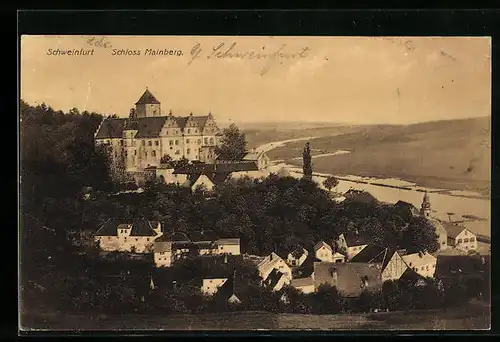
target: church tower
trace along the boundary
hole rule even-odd
[[[139,100],[135,103],[136,109],[136,117],[139,118],[150,117],[154,117],[161,116],[161,110],[160,103],[150,91],[149,91],[147,87],[144,93]]]
[[[425,192],[423,200],[420,211],[421,215],[429,219],[431,211],[431,206],[427,192]]]

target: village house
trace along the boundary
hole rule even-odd
[[[300,246],[295,246],[288,254],[286,260],[289,266],[294,267],[298,267],[302,265],[308,256],[308,251],[304,248]]]
[[[420,211],[413,205],[407,202],[399,201],[395,204],[395,208],[399,209],[406,219],[410,219],[412,217],[425,217],[434,227],[437,238],[438,246],[439,244],[438,250],[445,250],[448,248],[447,233],[446,229],[442,225],[441,221],[436,219],[431,216],[432,210],[430,201],[429,196],[427,192],[425,192],[421,206]]]
[[[442,224],[446,230],[447,234],[448,241],[448,245],[466,252],[473,251],[477,250],[477,239],[476,235],[461,224],[457,223],[447,222],[442,222]]]
[[[171,237],[165,234],[155,239],[154,244],[154,262],[157,267],[170,267],[174,260],[174,256],[172,246],[172,241]]]
[[[290,284],[291,286],[305,294],[312,293],[313,293],[315,289],[314,284],[314,275],[312,274],[311,276],[303,278],[296,278],[292,279]]]
[[[257,268],[259,272],[259,275],[262,279],[264,283],[273,270],[280,271],[286,278],[288,283],[292,280],[292,270],[288,265],[280,256],[273,252],[271,254],[258,263]]]
[[[326,262],[331,262],[340,263],[345,262],[345,256],[342,254],[337,252],[333,252],[333,251],[332,247],[323,241],[319,241],[313,248],[313,249],[315,253],[315,257],[321,261]]]
[[[270,164],[270,159],[268,155],[263,151],[257,151],[254,149],[250,150],[250,152],[249,150],[241,160],[254,162],[256,165],[258,170],[263,170],[267,168]]]
[[[211,277],[206,277],[202,279],[202,281],[201,292],[205,295],[211,296],[215,294],[219,289],[228,279],[229,278]]]
[[[263,285],[269,288],[273,291],[278,291],[282,289],[284,285],[290,284],[290,279],[284,274],[280,271],[276,269],[273,269],[269,274],[265,280],[263,281]]]
[[[245,293],[245,285],[240,277],[237,276],[236,269],[234,269],[232,275],[220,286],[215,294],[215,298],[219,303],[230,304],[235,305],[240,304],[247,299]]]
[[[160,221],[150,221],[143,219],[108,219],[98,230],[94,236],[94,240],[101,250],[106,251],[114,251],[136,253],[152,253],[155,239],[162,234]]]
[[[341,233],[335,241],[336,245],[338,251],[347,256],[347,260],[351,260],[354,256],[363,250],[369,243],[369,241],[366,237],[362,235],[356,230],[354,233]]]
[[[435,276],[441,288],[451,285],[463,284],[467,287],[469,291],[474,292],[480,296],[489,294],[490,290],[491,268],[491,257],[488,255],[456,255],[452,256],[448,255],[441,255],[437,257],[436,272]]]
[[[340,294],[344,297],[358,297],[363,291],[376,292],[381,291],[382,284],[381,279],[381,263],[342,263],[318,262],[314,264],[314,288],[316,292],[322,284],[327,284],[336,287]]]
[[[382,281],[384,282],[390,280],[397,280],[401,278],[404,273],[408,270],[415,272],[418,275],[422,277],[433,277],[435,273],[436,263],[436,258],[432,255],[426,252],[407,254],[405,250],[396,250],[390,256],[390,252],[386,254],[386,260],[383,265],[382,272]]]

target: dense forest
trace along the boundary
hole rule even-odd
[[[412,250],[435,250],[437,246],[433,228],[422,218],[408,217],[393,206],[384,203],[334,202],[327,193],[310,180],[274,175],[261,179],[244,178],[218,185],[209,200],[201,190],[193,193],[187,188],[150,182],[144,192],[109,196],[116,188],[110,176],[107,152],[93,146],[93,135],[104,116],[96,113],[80,112],[76,109],[63,113],[43,104],[35,107],[21,101],[20,111],[21,185],[21,289],[38,289],[38,296],[28,291],[23,294],[24,300],[34,302],[40,300],[78,304],[87,301],[81,297],[94,287],[90,292],[110,296],[118,291],[99,285],[91,275],[97,268],[88,256],[81,256],[68,239],[68,232],[95,231],[109,217],[140,217],[161,221],[165,230],[194,231],[213,229],[222,237],[240,236],[243,253],[264,255],[276,249],[285,250],[298,243],[310,250],[320,239],[330,243],[340,233],[356,230],[370,237],[373,243]],[[84,200],[80,193],[84,187],[93,187],[94,193],[90,199]],[[120,291],[120,296],[131,292]]]

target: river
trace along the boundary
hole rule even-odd
[[[367,178],[356,176],[351,176],[340,179],[335,191],[343,193],[351,188],[366,191],[373,195],[379,201],[390,203],[395,203],[400,200],[410,203],[419,208],[422,202],[424,191],[428,191],[434,217],[444,220],[448,220],[450,216],[446,213],[453,213],[452,220],[463,220],[462,215],[472,215],[483,219],[464,223],[473,233],[484,235],[490,237],[491,233],[490,209],[492,200],[483,198],[465,197],[460,191],[447,193],[436,193],[442,189],[433,189],[421,187],[409,182],[402,180],[369,178],[369,182],[363,183],[359,181]],[[302,169],[294,165],[280,163],[270,167],[269,171],[274,172],[283,168],[292,176],[297,178],[302,177]],[[302,138],[271,142],[258,147],[257,150],[266,152],[291,142],[314,139],[314,137]],[[312,177],[321,187],[324,180],[329,174],[317,174]],[[385,186],[382,184],[399,184],[406,189]],[[378,183],[383,185],[372,184]],[[340,150],[338,154],[342,154]]]

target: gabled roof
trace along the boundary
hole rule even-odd
[[[421,253],[416,253],[405,255],[402,256],[403,261],[411,268],[416,267],[421,267],[421,266],[436,262],[436,258],[432,255],[428,253],[427,253],[419,252]]]
[[[352,262],[383,263],[387,252],[387,248],[371,244],[370,244],[364,248],[349,261]]]
[[[239,245],[240,243],[240,239],[238,238],[221,238],[217,240],[216,243],[220,245]]]
[[[332,252],[333,252],[332,247],[323,241],[321,241],[317,243],[313,248],[315,252],[321,248],[321,247],[325,247],[326,248]]]
[[[369,244],[369,240],[365,235],[347,232],[348,233],[343,233],[344,238],[348,246],[348,247],[364,245]]]
[[[451,222],[442,221],[441,223],[446,230],[448,238],[453,238],[453,239],[457,237],[460,233],[467,229],[466,227],[460,224],[453,223]],[[471,233],[473,232],[468,231]]]
[[[260,273],[266,273],[270,270],[274,268],[280,261],[284,261],[280,256],[273,252],[272,253],[260,262],[257,266],[258,269]]]
[[[197,232],[193,232],[189,234],[191,241],[195,242],[199,242],[203,241],[208,242],[212,242],[218,239],[218,236],[215,231],[211,230],[202,230],[204,231]]]
[[[142,96],[140,98],[135,104],[160,104],[160,103],[148,89],[146,89]]]
[[[209,117],[208,115],[203,115],[205,116],[193,116],[192,119],[200,129],[203,129]]]
[[[106,118],[103,122],[94,138],[98,139],[123,138],[123,130],[128,119],[120,118]]]
[[[290,285],[294,287],[299,287],[310,286],[314,285],[314,281],[313,281],[312,277],[308,276],[310,277],[300,278],[296,278],[291,280],[291,284]]]
[[[400,201],[396,202],[394,206],[402,209],[408,211],[406,212],[412,216],[420,216],[420,212],[413,204],[399,200]]]
[[[175,232],[172,236],[172,241],[177,242],[189,242],[191,241],[185,233],[181,232]]]
[[[274,268],[265,280],[266,287],[267,286],[268,286],[273,289],[284,275],[283,273],[278,270],[275,269]]]
[[[314,282],[316,290],[321,284],[328,284],[336,287],[343,296],[351,297],[360,295],[363,290],[374,291],[380,291],[382,286],[381,275],[381,263],[340,263],[320,262],[314,264]],[[365,288],[364,285],[365,279],[369,285]]]
[[[245,160],[250,160],[254,161],[258,160],[259,157],[265,153],[262,151],[256,151],[252,150],[254,151],[248,151],[244,156],[242,159]]]
[[[152,117],[140,118],[136,119],[138,131],[135,138],[151,138],[158,137],[168,117],[164,116],[162,117]]]
[[[437,257],[436,270],[436,278],[450,278],[468,276],[478,276],[486,278],[490,276],[490,267],[491,257],[488,255],[458,256],[440,255]]]
[[[97,236],[117,236],[118,234],[117,230],[119,225],[123,224],[127,224],[132,225],[130,236],[155,236],[158,234],[152,229],[156,226],[152,226],[150,221],[143,219],[121,219],[113,218],[104,223],[100,228],[95,234]]]

